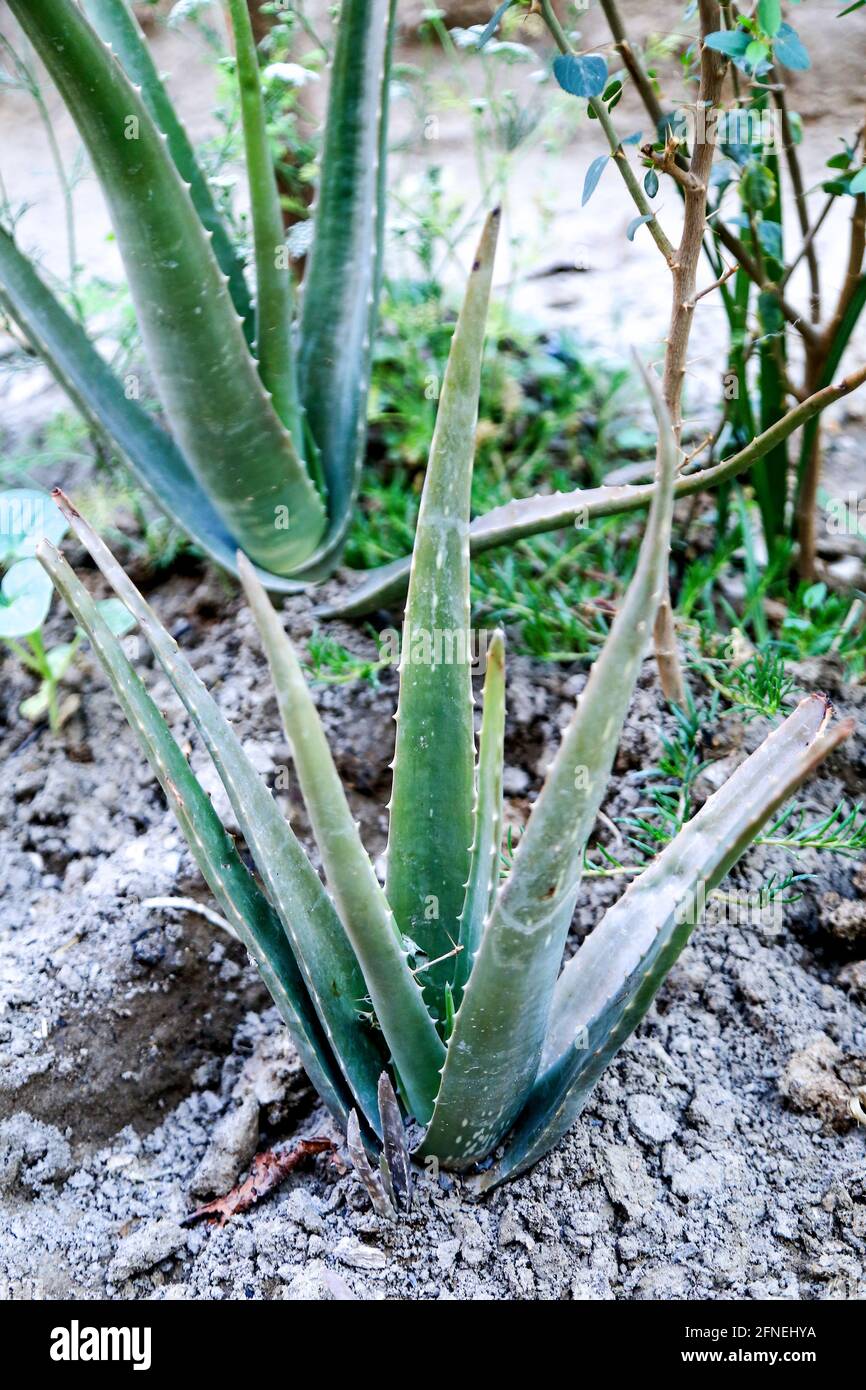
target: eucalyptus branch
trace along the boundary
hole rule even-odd
[[[805,256],[809,255],[819,231],[836,201],[836,193],[829,194],[823,207],[815,222],[810,228],[798,253],[785,269],[778,285],[780,291],[784,289],[794,271]]]
[[[606,106],[600,98],[590,97],[588,101],[588,107],[599,122],[607,139],[611,155],[636,206],[640,215],[647,220],[646,225],[655,243],[669,265],[673,262],[674,248],[661,226],[631,166],[620,138]],[[573,55],[575,51],[557,17],[550,0],[541,0],[542,15],[561,53]]]
[[[699,301],[726,283],[737,271],[740,268],[736,265],[726,266],[724,271],[716,280],[694,295],[689,307],[694,308]]]
[[[866,255],[866,195],[860,194],[855,197],[852,212],[849,239],[849,252],[846,272],[833,315],[821,333],[820,346],[824,353],[828,352],[856,292],[863,270],[864,253]]]
[[[781,286],[765,280],[762,275],[758,264],[739,237],[720,220],[713,224],[715,233],[722,244],[737,261],[743,270],[761,291],[773,294],[776,298],[783,316],[800,334],[807,346],[812,347],[818,344],[818,336],[817,331],[797,308],[790,304],[781,292]]]
[[[796,212],[804,240],[802,252],[806,257],[809,270],[811,293],[810,298],[811,318],[813,323],[819,323],[821,318],[820,272],[813,242],[809,235],[809,217],[804,184],[783,86],[779,83],[773,83],[772,88],[773,99],[780,114],[785,157],[795,197]]]
[[[632,48],[614,0],[601,0],[601,7],[606,19],[617,50],[639,93],[646,111],[653,121],[657,131],[662,126],[664,115],[663,110],[652,83],[641,62]]]

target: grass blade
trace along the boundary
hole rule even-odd
[[[635,572],[601,655],[592,667],[587,683],[516,851],[511,873],[501,888],[486,927],[455,1021],[433,1119],[421,1150],[463,1168],[483,1159],[510,1127],[530,1092],[540,1061],[550,1005],[579,886],[584,850],[606,788],[621,730],[649,637],[667,571],[676,451],[670,421],[655,381],[645,373],[660,431],[660,479]]]
[[[472,703],[468,536],[471,482],[485,325],[499,221],[498,211],[487,220],[452,341],[424,485],[415,540],[400,663],[400,686],[387,859],[386,892],[400,930],[417,943],[431,962],[450,950],[462,909],[472,840],[474,737]],[[454,970],[453,958],[424,971],[425,995],[441,1019],[444,1011],[444,989]]]
[[[253,958],[293,1038],[307,1074],[336,1119],[346,1125],[351,1102],[312,1005],[279,919],[253,880],[157,708],[89,594],[52,543],[42,541],[37,556],[78,623],[86,633],[125,714],[164,791],[199,868],[221,910]]]
[[[424,1124],[430,1118],[445,1051],[412,972],[390,908],[362,842],[336,768],[317,711],[291,643],[261,585],[241,557],[240,575],[271,669],[280,712],[330,890],[364,976],[375,1013],[415,1116]]]

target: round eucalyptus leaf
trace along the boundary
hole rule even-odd
[[[792,70],[809,70],[811,63],[808,53],[795,30],[786,23],[782,23],[774,40],[774,54],[779,63]]]
[[[44,537],[57,545],[67,532],[68,524],[60,510],[47,493],[37,489],[17,488],[0,492],[0,562],[34,556],[37,542]]]
[[[26,558],[13,564],[7,572],[0,586],[0,638],[15,639],[28,636],[40,628],[49,610],[53,592],[51,580],[36,559]]]
[[[745,169],[740,180],[740,193],[744,205],[754,211],[764,211],[773,204],[776,194],[776,184],[774,176],[770,169],[757,162],[751,162]]]
[[[578,57],[571,55],[561,55],[554,60],[553,67],[554,76],[562,89],[569,93],[578,97],[588,98],[600,96],[606,86],[608,75],[607,62],[601,55],[586,55]]]

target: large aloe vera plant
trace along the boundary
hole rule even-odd
[[[489,1186],[528,1167],[572,1125],[603,1068],[635,1028],[700,916],[701,904],[796,786],[851,730],[847,722],[828,730],[831,711],[823,696],[808,697],[705,805],[603,918],[564,970],[562,958],[579,890],[584,851],[600,806],[663,586],[673,506],[675,439],[658,388],[647,375],[659,428],[660,470],[636,570],[503,879],[500,868],[505,681],[503,636],[496,633],[488,650],[478,751],[475,746],[469,617],[469,500],[483,338],[498,222],[494,213],[485,228],[451,347],[419,515],[404,628],[386,882],[382,887],[361,840],[290,639],[248,560],[239,560],[241,579],[271,667],[277,698],[325,875],[323,884],[214,700],[101,540],[61,496],[61,504],[80,540],[136,621],[208,748],[259,873],[251,876],[143,684],[79,580],[50,540],[41,541],[37,555],[90,640],[220,907],[256,961],[325,1103],[349,1133],[349,1147],[370,1185],[377,1177],[364,1152],[378,1134],[393,1152],[395,1101],[381,1074],[389,1068],[406,1115],[424,1127],[415,1154],[458,1170],[471,1170],[505,1147],[479,1180]]]
[[[228,0],[235,43],[255,253],[255,298],[251,298],[243,267],[126,0],[10,0],[10,7],[43,61],[74,119],[106,197],[167,430],[162,429],[123,388],[7,231],[0,228],[0,306],[16,321],[94,426],[121,451],[148,492],[217,560],[232,569],[239,547],[267,574],[270,588],[292,588],[288,576],[311,578],[334,562],[351,512],[363,446],[370,349],[378,293],[389,66],[396,0],[344,0],[337,34],[315,223],[302,304],[297,306],[268,137],[254,41],[246,0]]]

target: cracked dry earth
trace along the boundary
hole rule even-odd
[[[419,1176],[412,1214],[395,1226],[376,1219],[356,1178],[324,1158],[292,1175],[273,1197],[219,1229],[181,1224],[198,1201],[224,1192],[244,1174],[256,1150],[333,1132],[253,971],[235,943],[196,914],[146,906],[153,896],[207,897],[177,831],[95,664],[85,655],[78,670],[80,708],[59,737],[30,735],[16,713],[25,681],[8,659],[2,669],[0,989],[0,1282],[13,1296],[211,1299],[524,1299],[853,1298],[866,1296],[866,1131],[854,1124],[847,1098],[866,1078],[866,914],[862,906],[863,869],[853,861],[808,853],[795,865],[779,850],[755,849],[732,879],[741,891],[794,868],[813,874],[777,925],[701,925],[640,1028],[602,1080],[576,1129],[536,1170],[478,1202],[455,1179]],[[217,579],[177,577],[155,592],[154,602],[236,724],[256,764],[272,785],[289,760],[251,623]],[[395,681],[389,671],[378,691],[364,685],[318,687],[318,702],[369,849],[384,847]],[[514,658],[509,663],[508,816],[523,821],[584,676]],[[866,693],[826,664],[797,670],[804,689],[829,688],[841,711],[858,717],[859,731],[800,796],[814,814],[862,794],[866,769]],[[669,724],[647,661],[604,810],[611,822],[642,804],[641,778]],[[705,797],[765,728],[726,717],[715,726],[698,792]],[[615,881],[589,880],[574,923],[575,945],[621,889]],[[165,679],[150,670],[147,678],[197,769],[206,765]],[[307,827],[294,783],[277,794],[307,843]],[[296,637],[310,631],[309,604],[296,600],[287,618]],[[337,636],[359,651],[367,641],[348,628]]]

